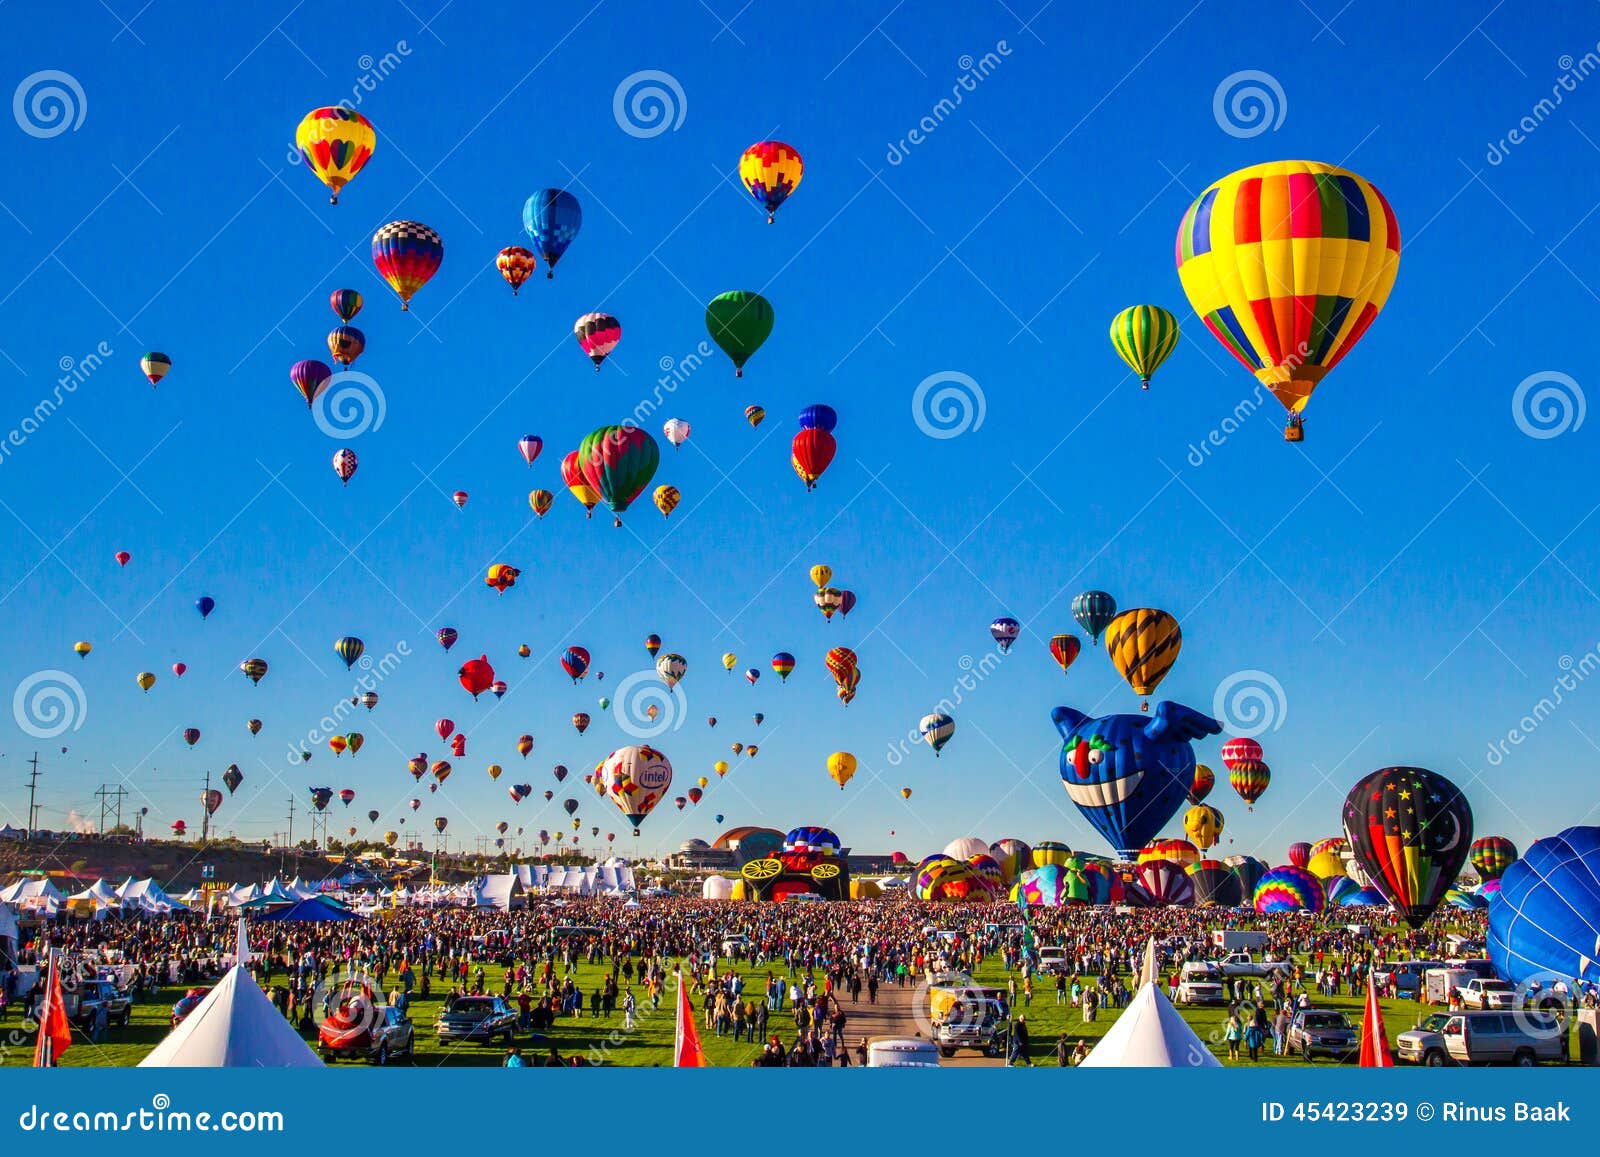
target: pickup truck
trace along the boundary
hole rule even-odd
[[[1180,972],[1177,999],[1182,1005],[1211,1004],[1225,1004],[1226,1000],[1222,973],[1216,965],[1202,962],[1184,963]]]
[[[1277,974],[1287,975],[1292,966],[1289,961],[1259,959],[1247,952],[1235,952],[1227,955],[1215,962],[1218,968],[1225,977],[1267,978]]]
[[[110,980],[92,979],[78,982],[73,992],[65,995],[66,1010],[70,1019],[76,1024],[86,1027],[92,1024],[98,1007],[103,1004],[106,1009],[108,1025],[126,1026],[130,1021],[132,1000],[129,994],[117,988]]]
[[[1478,1009],[1510,1009],[1516,1006],[1516,991],[1509,982],[1499,979],[1475,978],[1459,989],[1462,1003],[1465,1008]]]
[[[956,999],[934,1023],[934,1036],[941,1055],[947,1058],[953,1057],[960,1048],[976,1049],[990,1057],[1003,1055],[1006,1049],[1009,1030],[1008,1009],[1003,1000],[971,996]]]
[[[1070,971],[1070,959],[1066,948],[1058,946],[1047,946],[1039,949],[1038,956],[1038,969],[1042,974],[1051,975]]]

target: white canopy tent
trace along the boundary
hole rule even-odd
[[[268,999],[244,968],[235,964],[205,999],[141,1062],[139,1067],[231,1068],[324,1067],[322,1063]]]
[[[93,884],[68,898],[68,905],[77,913],[91,913],[97,918],[108,911],[121,907],[121,900],[115,890],[102,879],[97,879]]]
[[[1152,941],[1148,946],[1142,971],[1143,985],[1103,1038],[1081,1063],[1079,1067],[1217,1068],[1220,1063],[1197,1034],[1191,1029],[1161,990]]]
[[[115,893],[124,907],[148,913],[164,913],[185,908],[186,904],[168,895],[151,877],[136,881],[131,876],[115,889]]]
[[[475,882],[472,886],[470,905],[479,908],[490,908],[503,911],[522,906],[518,876],[512,873],[486,875]]]

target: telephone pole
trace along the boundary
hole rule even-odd
[[[210,786],[211,772],[207,770],[205,780],[205,785],[202,797],[202,826],[201,847],[205,846],[208,840],[209,826],[209,820],[211,812],[210,801]]]
[[[122,802],[127,793],[126,788],[120,785],[114,788],[103,783],[94,794],[101,799],[100,831],[102,835],[122,825]],[[107,819],[113,817],[113,822],[108,828]]]
[[[295,809],[295,800],[292,795],[289,799],[288,826],[286,838],[285,842],[287,847],[292,849],[293,845],[293,821]]]
[[[37,807],[35,801],[37,780],[40,774],[38,766],[38,754],[36,750],[29,762],[31,769],[29,787],[30,798],[27,825],[27,838],[30,843],[33,838],[37,815]]]

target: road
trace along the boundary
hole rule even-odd
[[[899,987],[888,985],[879,988],[876,1003],[869,1003],[864,990],[858,1002],[852,1002],[846,993],[842,995],[842,1005],[847,1017],[846,1036],[852,1051],[861,1037],[928,1038],[930,1031],[926,1024],[927,1010],[920,1002],[926,1000],[926,992],[914,986]],[[961,1050],[955,1057],[941,1060],[944,1067],[1004,1067],[1004,1058],[988,1058],[975,1051]]]

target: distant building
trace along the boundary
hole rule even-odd
[[[678,852],[668,855],[665,859],[666,867],[673,870],[686,871],[707,871],[737,867],[739,863],[733,850],[727,847],[716,847],[699,839],[692,839],[682,844]]]

